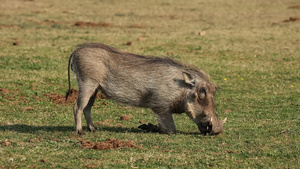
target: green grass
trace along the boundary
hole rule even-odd
[[[300,164],[300,63],[300,21],[282,22],[292,17],[300,17],[300,8],[288,8],[300,5],[297,0],[274,1],[270,0],[261,1],[215,0],[211,1],[181,0],[164,2],[160,1],[123,1],[95,0],[87,1],[71,0],[61,1],[55,0],[49,1],[4,0],[0,5],[0,89],[8,89],[9,92],[0,91],[0,168],[299,168]],[[219,88],[216,99],[216,106],[221,119],[229,117],[223,134],[216,136],[200,136],[195,124],[185,115],[174,115],[176,125],[179,133],[175,135],[164,135],[153,133],[146,133],[138,129],[140,119],[146,122],[157,123],[151,110],[128,107],[106,100],[107,105],[103,105],[104,100],[97,100],[92,115],[95,122],[109,120],[111,125],[97,126],[98,130],[93,133],[86,132],[85,136],[77,136],[74,131],[72,104],[62,105],[54,104],[44,93],[57,93],[63,96],[67,89],[67,67],[68,57],[78,43],[97,42],[105,43],[129,52],[145,55],[169,56],[177,60],[197,66],[209,74],[212,80]],[[108,150],[98,150],[82,149],[79,140],[104,141],[109,138],[135,141],[137,145],[141,145],[143,149],[127,148]],[[108,23],[110,26],[86,27],[75,27],[77,21],[96,23]],[[128,121],[120,120],[120,115],[128,115],[132,118]],[[73,77],[72,86],[76,88],[76,81]],[[16,40],[19,45],[12,45]],[[133,45],[126,45],[129,40]]]

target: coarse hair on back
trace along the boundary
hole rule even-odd
[[[99,48],[104,50],[108,52],[109,55],[115,55],[119,56],[113,58],[118,58],[122,60],[126,60],[127,64],[135,65],[140,64],[147,64],[173,66],[183,70],[190,73],[195,74],[202,78],[208,82],[210,81],[210,77],[205,73],[201,70],[194,66],[181,63],[181,62],[175,60],[168,57],[147,56],[140,55],[127,52],[120,50],[105,44],[101,43],[87,43],[83,44],[79,44],[74,52],[84,48]]]

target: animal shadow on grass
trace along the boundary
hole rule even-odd
[[[0,131],[14,131],[20,133],[29,133],[33,134],[38,133],[41,131],[50,132],[67,132],[74,131],[75,133],[75,130],[73,126],[37,126],[22,124],[16,124],[12,125],[1,125],[0,127]],[[106,131],[118,133],[143,133],[150,133],[148,132],[154,133],[158,133],[155,131],[150,131],[137,128],[118,127],[100,126],[96,126],[97,130],[95,131]],[[178,134],[191,135],[199,135],[199,133],[197,132],[186,132],[178,131]],[[87,131],[86,127],[84,127],[84,130]]]
[[[1,125],[0,127],[0,131],[13,131],[21,133],[38,133],[39,131],[54,132],[67,132],[74,131],[75,133],[75,128],[72,126],[37,126],[22,124],[16,124],[12,125]],[[104,126],[97,128],[96,132],[97,131],[106,131],[120,133],[130,132],[135,133],[143,133],[143,131],[137,128],[116,127],[115,127]],[[84,126],[84,130],[87,131],[87,130]]]
[[[13,131],[21,133],[38,133],[40,131],[54,132],[57,131],[61,132],[64,131],[69,131],[74,130],[74,128],[70,126],[37,126],[22,124],[16,124],[12,125],[1,125],[0,127],[0,131]]]

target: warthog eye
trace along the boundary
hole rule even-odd
[[[205,99],[207,92],[207,88],[203,87],[201,87],[198,91],[198,96],[199,100],[201,100]]]

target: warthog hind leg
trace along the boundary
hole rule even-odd
[[[95,101],[97,93],[97,89],[96,89],[93,95],[91,96],[93,97],[90,97],[88,104],[84,109],[84,111],[83,109],[84,114],[87,124],[88,130],[92,132],[96,131],[95,130],[95,128],[92,121],[91,114],[91,109]]]
[[[96,92],[98,87],[98,84],[97,83],[85,82],[87,83],[82,82],[80,83],[79,84],[79,92],[77,100],[74,105],[74,114],[75,120],[76,132],[81,135],[84,134],[84,133],[82,129],[82,122],[81,120],[83,111],[87,122],[88,129],[91,131],[94,131],[95,129],[92,122],[91,115],[90,111],[93,104],[96,96]]]

